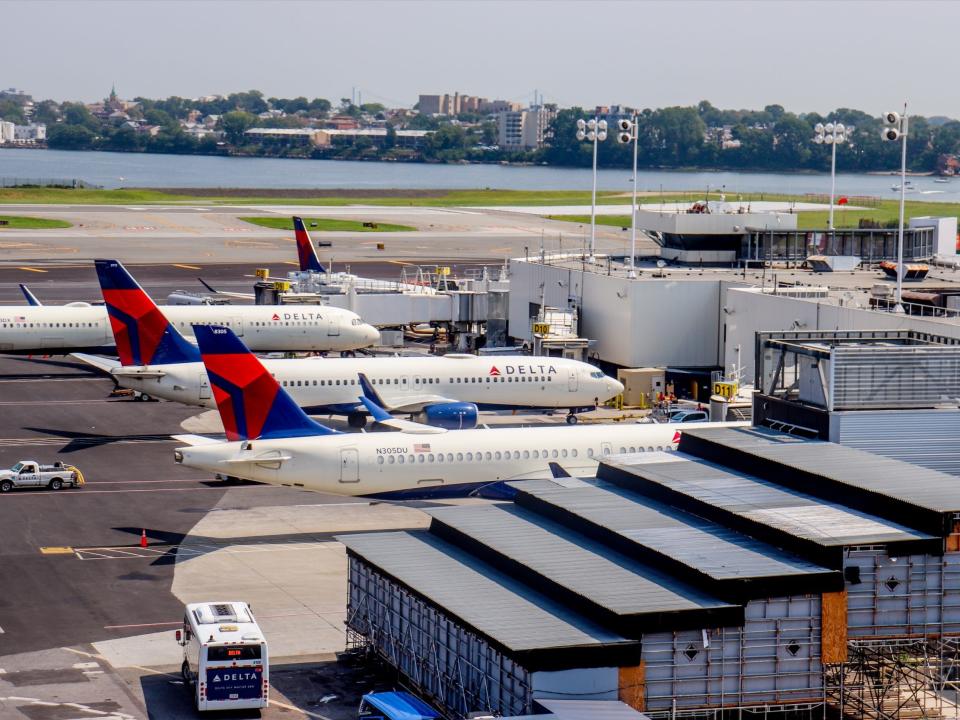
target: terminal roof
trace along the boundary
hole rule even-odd
[[[615,456],[604,460],[598,471],[598,477],[625,489],[656,499],[791,550],[813,561],[838,569],[843,568],[843,547],[855,545],[887,545],[890,554],[908,554],[919,552],[938,554],[942,547],[942,539],[881,518],[778,485],[772,482],[726,469],[696,457],[677,452],[656,452]]]
[[[574,479],[534,480],[510,484],[517,492],[516,503],[638,560],[654,566],[725,600],[738,601],[797,593],[832,591],[842,589],[843,581],[840,573],[711,521],[683,512],[651,499],[608,485]]]
[[[350,556],[356,556],[425,601],[487,640],[490,644],[530,670],[556,670],[579,667],[633,666],[641,661],[641,644],[605,629],[454,546],[424,531],[374,533],[339,536]]]
[[[532,512],[511,504],[444,507],[426,510],[433,518],[430,532],[451,542],[532,587],[536,587],[601,624],[629,637],[639,637],[645,632],[743,625],[743,606],[727,604],[667,575],[642,564]]]
[[[742,472],[751,473],[780,485],[829,500],[841,498],[848,507],[889,519],[943,538],[952,531],[954,514],[960,513],[960,484],[954,476],[829,442],[804,440],[759,428],[686,429],[679,444],[682,451]]]

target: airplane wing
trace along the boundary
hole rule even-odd
[[[255,299],[254,294],[248,293],[243,293],[228,291],[220,291],[214,288],[201,278],[197,278],[198,280],[207,290],[216,295],[238,299],[244,299],[248,300]]]
[[[360,384],[363,392],[359,399],[376,422],[389,427],[406,432],[418,434],[433,434],[446,433],[446,429],[397,418],[384,409],[383,401],[364,373],[359,373]]]
[[[121,365],[119,361],[114,359],[91,355],[83,353],[71,353],[69,356],[111,375],[115,369],[119,369]]]
[[[598,462],[591,465],[584,465],[582,464],[575,466],[566,465],[561,469],[569,474],[565,477],[556,475],[551,468],[546,468],[539,470],[503,478],[503,482],[510,481],[545,479],[557,481],[572,480],[585,477],[595,477],[598,465]]]
[[[435,404],[458,403],[455,399],[432,394],[403,392],[404,393],[392,393],[388,390],[387,392],[378,391],[378,396],[383,403],[382,407],[388,410],[398,412],[419,412],[426,406]]]
[[[195,446],[216,444],[224,441],[193,434],[185,434],[183,435],[172,435],[171,438],[188,446]]]

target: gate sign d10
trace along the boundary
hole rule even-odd
[[[534,334],[543,335],[548,335],[550,331],[550,323],[533,323],[532,330]]]
[[[736,396],[738,389],[737,383],[733,382],[718,381],[713,384],[713,395],[717,395],[729,399],[731,399]]]
[[[229,700],[258,698],[261,694],[262,668],[257,666],[255,667],[244,667],[208,668],[206,682],[207,688],[206,692],[208,700]]]

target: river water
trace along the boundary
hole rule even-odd
[[[338,188],[467,189],[485,188],[531,190],[589,190],[592,184],[590,169],[491,165],[442,165],[406,163],[281,159],[17,149],[1,149],[0,154],[0,185],[11,180],[75,179],[106,187]],[[737,192],[805,193],[829,194],[830,182],[829,174],[802,174],[645,170],[638,173],[638,187],[640,191],[724,189],[732,198]],[[837,195],[867,195],[894,199],[900,194],[891,188],[899,183],[899,177],[837,173]],[[960,178],[939,184],[931,177],[914,177],[909,199],[960,202]],[[630,191],[631,173],[625,169],[601,169],[598,174],[599,189]]]

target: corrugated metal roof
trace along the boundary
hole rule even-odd
[[[942,536],[950,530],[953,513],[960,513],[960,484],[950,475],[849,447],[822,441],[802,441],[774,432],[756,428],[685,430],[679,447],[683,451],[741,471],[750,472],[782,485],[828,499],[843,498],[846,505]]]
[[[842,588],[841,574],[714,522],[671,508],[664,504],[611,486],[574,480],[553,481],[530,480],[511,484],[518,492],[516,502],[642,561],[651,563],[725,599],[742,599],[800,592],[818,592]]]
[[[690,455],[678,452],[664,453],[657,452],[607,458],[601,465],[598,476],[621,487],[644,494],[801,553],[817,562],[829,562],[832,567],[842,568],[843,546],[906,543],[914,550],[918,542],[927,545],[926,552],[936,552],[941,542],[939,538],[910,528],[749,475],[726,469]],[[812,552],[804,551],[808,544],[813,545]]]
[[[723,602],[676,579],[630,559],[600,544],[513,504],[497,504],[438,508],[426,510],[434,519],[430,531],[460,546],[532,586],[537,587],[597,621],[629,636],[638,637],[644,632],[743,625],[743,607]]]
[[[590,667],[637,664],[640,659],[641,644],[608,631],[442,540],[424,531],[370,533],[338,536],[349,552],[394,580],[439,609],[454,620],[470,629],[528,669],[574,667]]]

